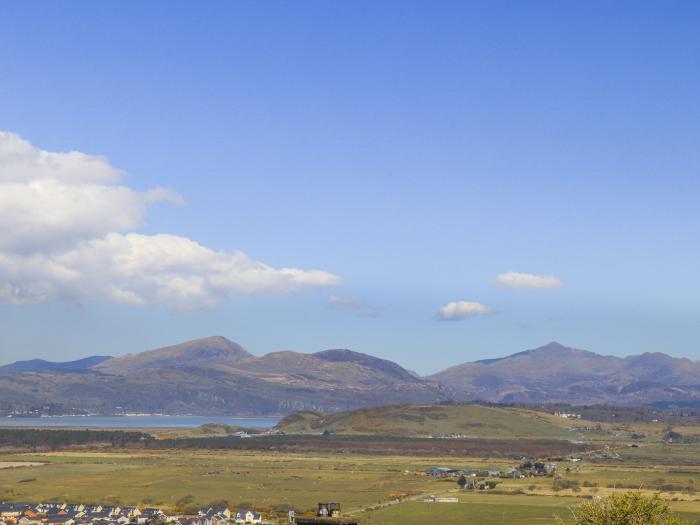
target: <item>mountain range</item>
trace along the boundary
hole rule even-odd
[[[604,404],[631,405],[700,404],[700,362],[684,358],[674,358],[662,353],[647,353],[627,357],[603,356],[589,351],[569,348],[554,342],[538,348],[517,353],[504,358],[483,360],[458,365],[427,377],[430,380],[469,394],[470,398],[503,403],[538,403],[561,402],[576,404]]]
[[[56,363],[40,360],[21,361],[0,367],[0,413],[157,413],[210,415],[219,414],[284,414],[302,410],[329,412],[396,403],[443,403],[476,400],[506,403],[531,403],[564,402],[575,404],[664,405],[700,405],[700,363],[659,353],[649,353],[624,358],[604,356],[554,343],[501,358],[465,363],[426,377],[420,377],[391,361],[344,349],[327,350],[309,354],[289,351],[271,353],[258,357],[224,337],[215,336],[149,351],[117,357],[97,356],[64,363]]]

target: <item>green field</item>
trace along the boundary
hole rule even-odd
[[[482,494],[461,497],[459,503],[436,503],[410,502],[367,513],[364,523],[374,525],[403,525],[437,523],[448,525],[453,524],[475,523],[487,525],[506,524],[528,525],[540,523],[554,524],[554,516],[559,515],[565,519],[569,513],[567,506],[574,505],[579,501],[575,498],[541,498],[518,495],[513,496]]]
[[[510,437],[525,438],[552,438],[567,439],[605,435],[594,432],[573,432],[570,427],[587,424],[594,428],[595,423],[573,422],[550,414],[517,408],[483,406],[475,404],[454,405],[396,405],[367,408],[327,415],[310,412],[295,413],[283,419],[278,428],[289,433],[301,433],[318,434],[324,432],[343,434],[426,437],[447,435],[461,437],[489,438],[496,436],[500,438]]]
[[[295,435],[275,435],[232,440],[224,437],[235,429],[214,426],[184,431],[161,431],[155,440],[141,444],[146,448],[120,449],[105,443],[83,444],[69,451],[33,453],[8,451],[0,456],[0,501],[59,501],[164,507],[167,511],[186,514],[214,502],[226,501],[231,507],[250,506],[271,516],[283,517],[287,509],[309,513],[319,501],[340,500],[345,513],[357,516],[365,525],[422,525],[426,523],[530,524],[555,522],[553,516],[570,517],[570,507],[586,499],[632,489],[661,496],[688,519],[700,523],[700,444],[698,427],[675,427],[686,442],[666,444],[660,441],[668,431],[667,424],[598,424],[569,420],[529,410],[473,405],[424,406],[414,405],[361,410],[329,416],[304,412],[286,420],[282,427]],[[557,476],[499,480],[495,490],[458,492],[455,479],[437,479],[423,474],[429,468],[439,466],[469,470],[506,470],[519,465],[515,452],[542,457],[575,455],[583,460],[575,462],[558,461]],[[460,503],[427,503],[422,500],[429,495],[459,495]],[[572,430],[572,426],[586,426],[589,430]],[[451,439],[428,438],[449,435]],[[332,435],[318,435],[325,429]]]
[[[419,492],[429,490],[432,480],[403,473],[426,468],[436,463],[428,458],[411,458],[333,455],[319,456],[308,454],[226,452],[158,451],[139,453],[110,453],[76,452],[0,456],[0,461],[33,461],[47,463],[41,466],[0,470],[0,499],[39,501],[46,500],[69,501],[102,501],[135,504],[158,504],[173,510],[180,497],[192,496],[195,504],[203,505],[216,500],[227,500],[232,506],[245,501],[263,509],[278,504],[288,504],[299,510],[311,509],[319,500],[330,498],[341,499],[347,507],[360,507],[386,500],[395,492]]]
[[[571,514],[570,508],[578,504],[581,499],[570,497],[538,497],[519,495],[505,495],[478,494],[461,498],[459,503],[438,503],[408,502],[398,505],[365,513],[362,521],[367,525],[423,525],[427,523],[439,523],[445,525],[460,525],[471,523],[482,525],[494,525],[511,524],[516,525],[555,524],[555,516],[559,516],[567,522]],[[682,507],[677,509],[679,514],[689,520],[697,520],[700,524],[700,512],[683,512]]]
[[[292,508],[298,511],[309,511],[320,500],[342,501],[344,511],[358,516],[363,523],[371,525],[442,523],[512,523],[516,524],[553,523],[553,515],[569,516],[568,508],[587,497],[636,487],[650,494],[657,492],[687,517],[700,522],[700,444],[671,446],[659,444],[647,444],[637,449],[619,448],[622,458],[561,464],[558,476],[577,487],[556,490],[553,478],[502,479],[492,492],[457,492],[455,479],[439,480],[420,474],[432,466],[481,469],[501,469],[516,466],[518,462],[509,458],[441,457],[338,453],[295,453],[275,451],[165,450],[114,451],[80,450],[65,452],[0,454],[0,468],[3,462],[37,462],[43,465],[0,469],[0,500],[29,501],[57,500],[161,506],[173,512],[224,500],[234,507],[245,504],[267,512]],[[423,503],[423,496],[430,495],[459,495],[460,503]],[[400,504],[390,504],[397,497],[404,499]],[[662,458],[651,464],[648,457]]]

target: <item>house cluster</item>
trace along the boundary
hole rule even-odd
[[[460,469],[441,467],[436,467],[427,470],[422,474],[437,478],[458,478],[462,477],[469,478],[519,478],[527,476],[517,468],[495,469],[482,470],[480,469]]]
[[[261,514],[251,509],[241,509],[236,511],[232,511],[225,507],[209,507],[211,508],[199,510],[197,517],[186,521],[184,525],[228,525],[232,524],[241,525],[253,525],[262,523],[262,518]]]
[[[254,510],[244,509],[233,512],[227,508],[211,508],[199,510],[196,517],[188,518],[168,515],[158,508],[148,508],[141,510],[136,507],[127,507],[77,504],[47,503],[34,504],[26,503],[0,503],[0,525],[152,525],[156,524],[181,525],[253,525],[262,523],[262,516]]]
[[[417,474],[439,478],[465,478],[468,482],[465,487],[468,488],[481,488],[480,482],[487,478],[516,479],[537,476],[542,476],[553,475],[557,468],[557,463],[548,463],[536,461],[525,461],[517,467],[512,467],[501,469],[467,469],[443,467],[434,467]],[[484,488],[489,488],[489,484],[485,483]],[[575,461],[581,461],[577,457]]]
[[[500,470],[494,469],[487,470],[467,469],[462,469],[442,467],[434,467],[425,471],[425,475],[438,478],[458,478],[463,476],[468,478],[470,477],[489,478],[511,477],[513,469]]]
[[[522,473],[522,477],[545,476],[550,476],[554,474],[557,468],[557,463],[549,463],[527,461],[519,466],[518,471]]]
[[[76,504],[48,503],[33,504],[27,503],[0,503],[0,524],[11,525],[123,525],[130,524],[141,525],[159,520],[169,521],[168,517],[159,509],[147,508],[142,511],[135,507],[128,507]]]

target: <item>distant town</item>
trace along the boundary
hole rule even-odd
[[[27,503],[0,503],[0,525],[161,525],[165,524],[178,525],[205,525],[256,524],[264,522],[261,514],[252,509],[242,509],[232,510],[225,506],[200,509],[194,517],[186,518],[167,514],[159,508],[146,508],[142,510],[133,506],[111,506],[95,504],[69,504],[52,502],[35,504]]]

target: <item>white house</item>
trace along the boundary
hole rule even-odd
[[[235,517],[235,523],[239,525],[244,524],[257,524],[262,523],[262,518],[260,514],[252,510],[241,510],[236,512]]]

